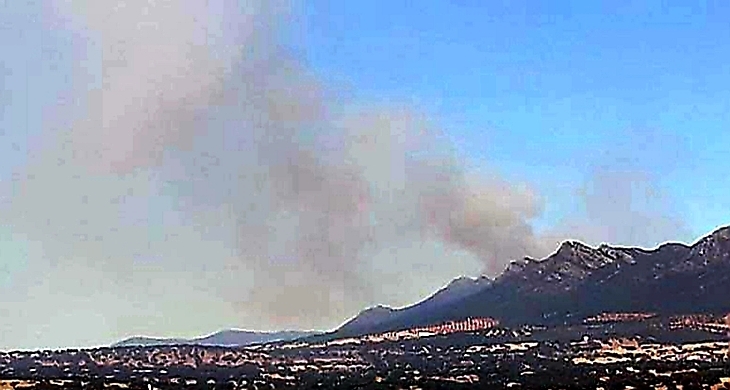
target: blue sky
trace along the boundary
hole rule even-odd
[[[306,3],[295,10],[302,13],[290,32],[293,46],[321,78],[348,88],[357,99],[414,103],[429,113],[476,168],[489,166],[509,178],[532,183],[547,200],[546,211],[538,226],[547,226],[576,209],[573,190],[585,182],[595,164],[617,165],[609,151],[620,147],[622,156],[631,155],[630,169],[651,172],[660,187],[676,202],[676,211],[689,225],[690,237],[676,237],[686,241],[730,221],[730,201],[722,160],[730,148],[730,39],[730,5],[720,1],[674,7],[661,2],[552,2],[540,5],[515,2],[450,1],[446,2],[342,2],[321,0]],[[74,51],[70,36],[52,35],[41,29],[42,4],[22,3],[7,8],[0,43],[7,48],[1,59],[4,72],[4,114],[0,119],[3,130],[0,177],[8,179],[13,167],[23,163],[30,138],[39,132],[44,116],[33,111],[33,105],[49,104],[58,92],[71,85],[63,50]]]
[[[730,147],[730,3],[719,1],[680,7],[654,1],[569,2],[425,1],[316,1],[296,3],[294,22],[284,31],[288,46],[327,87],[336,88],[346,102],[403,103],[418,108],[443,130],[471,171],[530,185],[543,200],[544,211],[533,224],[539,233],[648,246],[666,240],[692,241],[720,225],[730,224],[730,182],[725,176]],[[88,105],[84,87],[99,88],[102,52],[114,43],[87,40],[44,2],[6,2],[0,3],[0,219],[0,335],[0,348],[28,348],[103,344],[134,334],[194,337],[226,327],[277,328],[257,311],[231,307],[261,274],[251,273],[234,253],[235,231],[225,230],[234,220],[222,200],[234,186],[221,178],[239,169],[235,148],[212,155],[230,158],[231,165],[203,186],[194,183],[197,159],[168,162],[160,172],[137,171],[124,177],[100,176],[84,171],[88,166],[59,165],[54,161],[69,154],[49,134],[84,124],[57,122],[58,115],[70,120]],[[416,236],[404,235],[406,241],[372,254],[371,269],[382,288],[374,303],[403,305],[417,301],[458,275],[483,272],[483,263],[472,254],[434,242],[413,245]],[[178,49],[187,43],[176,28],[191,21],[184,14],[154,16],[170,24],[156,42],[173,36],[172,59],[188,65]],[[146,64],[144,59],[130,62],[132,71],[119,77],[133,87],[144,72],[165,81],[166,71]],[[313,327],[330,328],[363,307],[355,301],[311,323]],[[105,107],[113,112],[137,97],[117,78]],[[116,33],[89,10],[90,30],[99,29],[114,38]],[[283,235],[298,230],[284,215],[274,215]],[[138,52],[164,63],[168,55],[142,50]],[[105,242],[76,239],[86,233],[107,237]],[[139,36],[139,30],[121,28],[119,35]],[[97,4],[102,13],[109,4],[77,1],[73,5]],[[228,137],[220,132],[209,140],[211,145]],[[132,12],[117,20],[130,23],[135,16]],[[154,180],[165,175],[178,179],[160,183]],[[202,70],[210,64],[195,58]],[[218,124],[240,123],[222,118]],[[126,126],[110,127],[124,134]],[[401,225],[390,226],[396,236]]]
[[[686,2],[679,6],[657,1],[640,2],[622,1],[600,2],[560,1],[543,3],[462,1],[435,2],[385,1],[353,2],[318,1],[309,3],[300,29],[306,33],[299,41],[311,65],[324,76],[346,82],[358,97],[414,102],[432,112],[458,146],[476,165],[487,161],[506,176],[534,183],[549,200],[542,224],[546,225],[575,208],[575,199],[569,188],[581,185],[595,164],[616,165],[615,157],[596,157],[620,146],[623,155],[631,155],[630,168],[653,173],[660,187],[677,203],[676,210],[688,224],[691,236],[675,238],[689,241],[721,224],[730,223],[730,201],[723,157],[730,149],[730,11],[727,2]]]

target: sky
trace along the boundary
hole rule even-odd
[[[730,220],[723,156],[730,152],[730,5],[721,1],[674,7],[664,2],[553,2],[549,3],[458,1],[428,2],[258,2],[212,1],[206,10],[194,2],[130,2],[126,5],[50,1],[0,2],[0,196],[0,349],[104,345],[134,334],[191,338],[224,328],[275,329],[331,329],[370,304],[401,306],[416,302],[459,275],[497,274],[509,260],[523,256],[544,257],[563,239],[651,247],[666,241],[691,242]]]
[[[312,65],[328,74],[346,78],[360,95],[415,100],[437,113],[460,149],[477,165],[485,160],[508,176],[538,184],[543,192],[554,198],[540,225],[549,225],[576,206],[567,187],[575,187],[585,180],[594,164],[616,165],[616,160],[631,159],[630,168],[652,172],[662,189],[679,203],[677,211],[687,222],[690,234],[676,239],[688,240],[727,221],[723,167],[717,161],[728,148],[728,97],[725,91],[730,82],[727,60],[730,30],[725,22],[730,6],[721,2],[701,2],[687,6],[669,6],[664,2],[579,2],[561,1],[540,5],[516,2],[451,1],[425,4],[373,2],[355,5],[331,1],[310,3],[307,9],[307,32],[305,42]],[[622,156],[610,156],[619,144]]]

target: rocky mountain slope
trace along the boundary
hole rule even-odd
[[[431,313],[436,312],[443,306],[458,302],[473,294],[491,285],[493,281],[485,276],[481,276],[477,278],[463,277],[457,278],[424,300],[414,305],[404,309],[394,309],[382,306],[378,306],[364,310],[351,320],[342,325],[335,333],[339,335],[357,335],[366,333],[385,324],[393,323],[405,313],[417,323],[421,317],[428,317]]]
[[[297,331],[265,332],[259,332],[239,330],[224,330],[208,336],[193,339],[137,337],[132,337],[116,343],[111,347],[140,346],[165,345],[190,345],[213,346],[242,346],[275,341],[285,341],[292,340],[317,334],[317,332]]]
[[[561,323],[581,320],[585,317],[607,311],[646,311],[671,314],[700,312],[723,313],[730,310],[730,227],[722,227],[690,246],[678,243],[668,243],[651,250],[638,248],[603,245],[596,248],[574,241],[565,242],[552,254],[542,261],[528,258],[512,262],[496,280],[472,285],[461,294],[435,294],[428,299],[413,306],[395,311],[368,327],[350,327],[346,324],[334,333],[338,336],[349,336],[426,325],[443,321],[482,316],[495,317],[503,323]],[[452,285],[459,286],[464,282],[456,280]]]
[[[372,307],[362,311],[357,315],[343,324],[339,329],[347,329],[351,332],[356,333],[366,332],[373,327],[386,322],[392,319],[397,310],[383,305],[377,305],[379,306]]]

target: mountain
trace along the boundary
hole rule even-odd
[[[412,319],[419,319],[447,305],[458,302],[475,293],[491,285],[492,280],[484,276],[473,278],[463,276],[455,279],[432,295],[415,305],[405,309],[394,309],[383,306],[377,306],[363,311],[351,320],[342,325],[335,333],[339,337],[347,337],[351,335],[357,335],[368,333],[373,329],[379,329],[385,325],[386,327],[395,322],[405,313]]]
[[[242,346],[275,341],[288,341],[317,334],[320,332],[306,331],[257,332],[252,331],[236,330],[224,330],[208,336],[191,339],[169,338],[132,337],[111,345],[114,347],[139,346],[168,345],[190,345],[213,346]]]
[[[141,336],[134,336],[136,337],[131,337],[111,345],[113,347],[141,346],[168,345],[179,345],[188,344],[190,340],[172,338],[168,339],[162,338],[157,338]]]
[[[492,283],[492,280],[485,276],[481,276],[477,278],[472,278],[463,276],[453,280],[447,285],[422,302],[421,304],[437,306],[451,303],[462,299],[488,286]]]
[[[654,249],[610,246],[603,244],[595,248],[576,241],[565,241],[554,253],[542,260],[527,258],[511,262],[502,274],[493,281],[485,278],[483,282],[473,283],[459,278],[429,298],[412,306],[394,311],[372,326],[353,328],[346,324],[335,332],[333,336],[351,336],[406,328],[471,317],[494,317],[507,324],[540,323],[546,324],[579,321],[588,316],[608,311],[647,311],[667,314],[704,312],[720,314],[730,312],[730,259],[730,227],[722,227],[690,246],[679,243],[666,243]]]
[[[340,329],[348,329],[350,332],[357,333],[365,332],[373,327],[390,320],[396,311],[396,309],[381,305],[380,305],[364,310],[341,326]]]

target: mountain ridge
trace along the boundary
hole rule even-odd
[[[152,346],[187,345],[214,346],[243,346],[276,341],[287,341],[315,335],[321,333],[316,331],[282,331],[264,332],[235,329],[225,329],[209,335],[190,339],[182,338],[163,338],[143,336],[133,336],[112,344],[111,347]]]
[[[439,292],[418,303],[395,311],[384,321],[368,329],[352,329],[344,326],[336,330],[332,335],[349,337],[367,333],[373,333],[429,325],[442,321],[462,319],[468,317],[493,316],[505,323],[565,321],[606,310],[644,310],[655,309],[659,311],[674,312],[693,310],[716,311],[730,311],[730,303],[716,297],[730,296],[730,264],[730,226],[721,226],[689,245],[677,242],[665,242],[653,248],[647,248],[611,245],[605,243],[593,247],[576,240],[566,240],[551,254],[540,260],[526,258],[511,261],[498,277],[469,294],[446,305],[435,305],[434,298]]]
[[[308,332],[304,331],[264,332],[229,330],[194,339],[170,339],[146,337],[134,337],[117,342],[114,346],[135,345],[168,345],[172,343],[210,345],[247,345],[276,341],[288,341],[302,338],[315,340],[357,336],[432,324],[471,317],[494,317],[505,323],[545,323],[570,321],[604,311],[630,311],[677,312],[697,310],[719,312],[730,312],[730,303],[716,297],[730,296],[730,226],[722,226],[692,243],[666,242],[651,248],[611,245],[604,242],[594,247],[576,240],[564,240],[554,252],[542,259],[526,258],[510,261],[501,274],[492,280],[485,276],[456,278],[426,298],[409,306],[396,309],[381,304],[363,310],[332,332]],[[237,333],[231,342],[223,336],[224,332]]]

